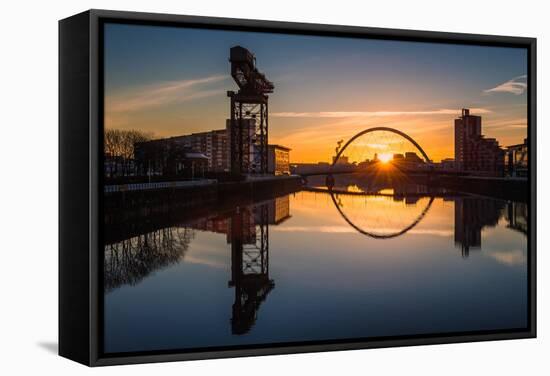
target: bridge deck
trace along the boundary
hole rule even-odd
[[[314,187],[303,187],[302,190],[311,192],[341,195],[360,196],[369,196],[392,197],[443,197],[441,198],[450,197],[462,197],[467,196],[467,194],[455,192],[401,192],[393,193],[371,192],[361,192],[347,191],[339,189],[320,188]]]

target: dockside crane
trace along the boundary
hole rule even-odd
[[[267,174],[268,123],[268,94],[273,93],[274,85],[266,76],[257,69],[255,56],[246,48],[239,46],[230,48],[231,75],[239,88],[238,92],[228,91],[227,95],[230,99],[230,118],[227,123],[230,135],[230,163],[232,176],[240,176],[254,174]]]

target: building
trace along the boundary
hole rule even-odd
[[[253,173],[260,172],[261,162],[261,158],[260,145],[256,133],[256,119],[241,119],[241,133],[242,131],[241,140],[241,146],[243,155],[243,159],[241,167],[241,172]],[[232,169],[231,168],[231,119],[226,119],[226,126],[227,142],[226,153],[228,161],[228,170]],[[236,135],[238,138],[238,130]]]
[[[136,158],[149,163],[149,170],[153,171],[157,174],[175,173],[174,167],[169,171],[165,169],[169,167],[168,159],[170,153],[172,158],[179,158],[183,162],[194,158],[197,166],[209,172],[217,172],[228,171],[229,167],[229,157],[228,153],[229,145],[227,130],[224,129],[205,132],[195,133],[188,135],[178,136],[139,143],[135,144],[135,154]],[[139,168],[143,169],[145,167],[142,162]],[[184,157],[183,153],[187,153],[187,157]]]
[[[455,168],[455,160],[452,158],[444,158],[446,159],[442,159],[439,166],[442,170],[454,170]]]
[[[524,143],[520,144],[508,146],[506,149],[506,171],[509,176],[520,177],[527,177],[528,171],[528,139],[524,139]]]
[[[405,160],[405,158],[403,154],[399,153],[395,153],[392,158],[392,162],[397,163],[403,163]]]
[[[205,154],[193,151],[186,151],[181,159],[176,166],[176,174],[184,177],[193,179],[198,178],[205,178],[208,167],[209,158]]]
[[[113,156],[107,153],[106,153],[104,157],[104,178],[112,178],[134,176],[135,174],[135,163],[134,159],[127,159],[120,156]]]
[[[275,145],[268,145],[268,173],[276,175],[290,175],[290,164],[289,153],[291,149],[283,146],[273,144]]]
[[[455,119],[455,167],[458,171],[471,172],[477,175],[490,176],[502,176],[504,172],[504,152],[494,138],[486,138],[481,134],[482,126],[481,116],[470,115],[469,109],[463,109],[462,114],[460,118]]]
[[[208,171],[217,172],[229,171],[229,137],[227,129],[221,129],[197,133],[193,133],[189,135],[179,136],[171,138],[175,143],[180,143],[185,147],[197,152],[201,153],[207,156],[208,160]]]
[[[368,159],[366,159],[363,161],[358,163],[357,166],[360,169],[366,169],[370,167],[373,163],[373,162]]]
[[[320,162],[316,163],[295,163],[291,164],[290,168],[292,174],[299,174],[297,175],[317,173],[329,171],[331,165],[327,162]]]
[[[349,163],[349,157],[347,156],[341,155],[336,162],[336,156],[333,156],[333,164],[340,165],[348,165]]]
[[[424,163],[424,160],[419,157],[415,152],[406,152],[404,158],[406,162],[411,164],[418,165]]]
[[[402,168],[410,170],[416,170],[424,167],[425,163],[415,152],[407,152],[403,154],[399,153],[394,153],[391,162],[396,165]]]
[[[208,169],[209,158],[204,153],[198,152],[186,146],[176,138],[168,138],[136,143],[134,146],[135,166],[136,175],[142,176],[182,177],[191,179],[204,177]]]

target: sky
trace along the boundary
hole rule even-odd
[[[375,126],[393,127],[407,133],[420,144],[433,161],[454,157],[454,119],[459,116],[461,108],[470,108],[472,114],[482,115],[482,133],[498,140],[501,146],[521,143],[527,136],[527,49],[329,37],[136,25],[105,24],[104,47],[105,129],[136,129],[151,133],[158,138],[224,128],[230,106],[226,91],[238,89],[230,75],[229,49],[238,44],[255,53],[258,68],[274,83],[275,89],[269,98],[269,142],[291,147],[291,162],[306,162],[331,161],[338,140],[347,140],[360,131]]]

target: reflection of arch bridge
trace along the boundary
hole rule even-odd
[[[388,127],[373,127],[364,130],[358,133],[351,138],[346,142],[342,148],[340,148],[335,157],[331,166],[332,167],[336,164],[340,157],[347,148],[351,144],[356,140],[366,134],[376,132],[388,132],[396,134],[404,138],[412,144],[420,152],[424,159],[425,163],[431,163],[431,160],[419,144],[411,137],[405,133],[396,129]]]
[[[306,189],[313,192],[324,193],[330,194],[332,201],[342,218],[353,228],[358,232],[369,237],[377,239],[386,239],[395,238],[404,234],[412,229],[422,221],[430,209],[435,198],[435,195],[426,196],[425,194],[407,194],[403,195],[379,193],[347,192],[343,192],[331,189]],[[393,197],[398,199],[404,197],[424,198],[428,198],[428,200],[425,207],[407,223],[397,228],[385,229],[382,231],[376,231],[364,228],[361,224],[356,223],[350,215],[345,213],[344,206],[339,199],[340,196],[359,197],[359,196],[368,197],[380,197],[389,198]],[[398,218],[401,216],[394,216],[394,218]],[[368,209],[364,212],[368,213]]]

